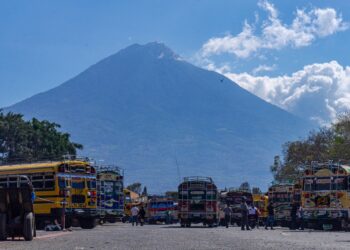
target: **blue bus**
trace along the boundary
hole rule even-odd
[[[101,222],[104,223],[105,222],[114,223],[122,218],[124,211],[124,191],[123,193],[124,186],[123,182],[124,178],[122,169],[116,166],[101,166],[97,168],[97,209]]]

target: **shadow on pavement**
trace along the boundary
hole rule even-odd
[[[183,227],[182,228],[179,224],[178,226],[160,226],[160,228],[165,229],[180,229],[178,228],[185,229],[194,229],[198,228],[205,229],[212,229],[216,227],[211,227],[199,226]]]

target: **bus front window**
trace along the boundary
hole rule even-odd
[[[337,177],[333,179],[332,186],[332,190],[346,190],[347,188],[347,181],[345,177]]]
[[[304,191],[313,191],[314,189],[314,183],[312,178],[305,178],[304,183]]]
[[[84,180],[72,180],[72,188],[79,189],[83,189],[85,188],[85,184]]]
[[[88,189],[96,189],[96,180],[87,180],[87,183]]]
[[[320,178],[316,179],[315,190],[318,191],[324,191],[331,190],[331,180],[328,176],[327,178]]]

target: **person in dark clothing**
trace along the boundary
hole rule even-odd
[[[300,227],[301,230],[304,230],[304,211],[301,205],[298,210],[298,215]]]
[[[297,215],[298,207],[299,207],[297,203],[293,203],[290,216],[291,216],[291,221],[290,228],[291,230],[295,230],[297,227]]]
[[[142,226],[144,225],[145,217],[146,212],[145,211],[142,205],[141,208],[140,208],[138,216],[139,216],[140,224]]]
[[[248,221],[248,206],[246,202],[246,197],[244,197],[242,198],[241,209],[241,214],[242,218],[241,223],[241,230],[245,230],[246,227],[246,230],[250,230],[249,224]]]
[[[268,217],[266,221],[265,228],[267,231],[268,227],[269,225],[271,229],[271,230],[275,230],[273,229],[274,219],[274,208],[272,203],[270,202],[267,208],[268,210]]]
[[[223,211],[225,215],[225,225],[227,229],[229,226],[229,224],[231,220],[231,215],[232,211],[231,209],[227,204]]]

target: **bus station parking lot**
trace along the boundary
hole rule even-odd
[[[213,228],[205,228],[199,225],[194,225],[190,228],[181,228],[179,224],[169,225],[149,225],[133,227],[128,223],[116,223],[99,226],[92,230],[86,230],[74,227],[72,232],[52,232],[38,231],[37,237],[31,242],[16,239],[15,242],[11,240],[0,242],[0,249],[11,249],[15,250],[30,249],[71,249],[75,250],[96,249],[271,249],[346,249],[350,249],[350,233],[344,232],[333,232],[306,230],[304,231],[291,231],[285,228],[277,228],[273,231],[262,228],[249,231],[241,231],[239,227],[231,227],[227,229],[223,227]]]

